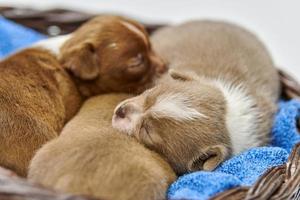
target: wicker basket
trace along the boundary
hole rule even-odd
[[[216,200],[264,200],[268,199],[273,200],[300,199],[300,143],[294,147],[294,148],[288,159],[287,163],[279,166],[273,167],[266,171],[252,187],[237,187],[218,194],[211,199]],[[59,9],[44,11],[38,11],[30,9],[20,9],[9,7],[0,7],[0,14],[7,18],[50,36],[69,33],[73,31],[80,25],[89,19],[94,16],[84,13]],[[25,179],[16,176],[13,172],[0,168],[0,199],[3,200],[74,200],[96,200],[96,198],[63,194],[30,182]],[[300,84],[294,79],[282,70],[278,70],[280,75],[282,88],[282,97],[286,99],[296,98],[300,98]],[[149,33],[164,25],[157,25],[145,24]]]

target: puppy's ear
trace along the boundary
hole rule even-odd
[[[210,147],[203,151],[196,157],[189,162],[188,166],[188,170],[191,171],[197,171],[201,170],[210,171],[214,170],[219,164],[225,160],[228,154],[228,152],[225,146],[221,145],[217,145]]]
[[[67,70],[71,71],[74,75],[75,76],[83,80],[92,80],[99,76],[99,58],[95,49],[91,43],[86,43],[72,51],[70,51],[69,55],[65,58],[61,58],[63,61],[63,65]]]
[[[190,81],[197,80],[198,78],[197,74],[193,72],[190,71],[186,71],[184,72],[172,69],[170,69],[169,72],[169,74],[173,79],[183,81]]]

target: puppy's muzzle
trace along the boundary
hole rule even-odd
[[[123,118],[122,119],[126,117],[126,110],[125,106],[121,106],[115,111],[115,115],[119,118]]]

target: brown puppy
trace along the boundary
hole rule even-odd
[[[153,83],[153,79],[158,75],[166,71],[166,67],[161,59],[152,50],[148,36],[143,26],[132,20],[114,16],[101,16],[93,19],[83,25],[62,45],[59,58],[64,67],[68,69],[74,75],[76,83],[83,95],[88,96],[106,92],[142,92]]]
[[[135,137],[147,146],[164,156],[179,174],[189,171],[202,170],[212,170],[228,157],[239,153],[252,147],[265,145],[269,140],[273,114],[276,110],[276,103],[280,94],[278,74],[268,53],[265,48],[256,37],[247,31],[234,25],[221,22],[203,21],[194,21],[174,27],[169,27],[157,32],[152,38],[154,49],[170,64],[170,68],[176,68],[170,72],[171,77],[162,80],[161,84],[137,97],[124,101],[117,106],[113,120],[113,127]],[[180,72],[188,70],[193,72]]]
[[[115,91],[124,91],[138,92],[148,87],[156,76],[166,69],[164,65],[151,49],[148,37],[142,26],[135,22],[125,18],[110,16],[102,16],[93,19],[85,24],[72,34],[49,39],[39,42],[31,49],[24,50],[8,58],[0,63],[1,77],[0,84],[1,106],[0,137],[0,165],[14,170],[20,175],[25,176],[28,164],[34,153],[45,142],[57,136],[65,122],[75,114],[80,104],[80,98],[101,93]],[[56,57],[58,57],[62,65],[71,73],[71,78],[61,67]],[[42,49],[48,49],[50,52]]]
[[[79,112],[64,128],[60,136],[43,146],[36,154],[31,163],[28,177],[29,179],[59,190],[76,194],[83,194],[113,200],[126,200],[130,199],[143,200],[165,199],[165,195],[168,185],[176,179],[175,174],[169,165],[155,153],[145,148],[132,138],[114,131],[111,126],[111,119],[114,107],[121,101],[130,96],[118,94],[110,94],[91,98],[85,102]]]
[[[0,165],[13,170],[20,175],[25,176],[29,162],[36,150],[47,141],[56,137],[66,121],[70,119],[78,111],[81,100],[80,96],[74,84],[68,74],[62,69],[55,56],[45,50],[31,48],[24,50],[0,62],[0,124],[1,133],[0,134]]]

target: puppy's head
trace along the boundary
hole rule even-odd
[[[60,60],[63,66],[73,74],[77,82],[82,93],[87,96],[105,92],[140,92],[152,84],[154,78],[158,75],[165,72],[167,69],[162,59],[153,52],[148,36],[143,26],[131,20],[114,16],[101,16],[93,19],[86,23],[73,33],[71,37],[62,47],[60,51]]]
[[[189,73],[185,74],[172,71],[170,73],[172,78],[136,97],[123,101],[116,107],[112,121],[113,127],[134,137],[149,148],[164,156],[169,162],[178,174],[184,173],[188,171],[205,170],[212,170],[222,162],[227,156],[230,151],[230,143],[228,134],[225,125],[226,102],[222,93],[219,89],[206,82],[195,75]]]

